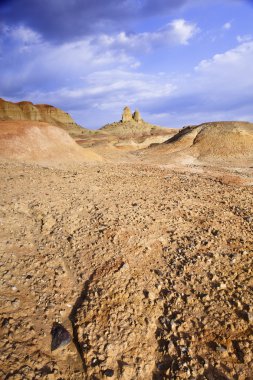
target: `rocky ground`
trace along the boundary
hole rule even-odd
[[[1,275],[0,300],[0,379],[43,379],[48,380],[77,379],[209,379],[253,380],[253,278],[252,274],[253,234],[253,215],[252,186],[244,186],[242,181],[224,181],[205,172],[199,173],[145,164],[111,164],[107,163],[85,164],[73,170],[63,170],[2,161],[0,168],[1,199],[0,204],[0,267]],[[52,332],[56,322],[71,334],[71,342],[66,333],[59,337],[60,347],[55,349]]]

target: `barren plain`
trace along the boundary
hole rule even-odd
[[[210,125],[190,128],[167,142],[136,151],[100,145],[91,151],[80,147],[54,127],[25,124],[24,133],[13,135],[15,128],[1,134],[3,153],[0,162],[1,189],[0,212],[0,301],[0,380],[42,379],[47,380],[111,379],[134,380],[184,379],[211,380],[253,380],[253,278],[252,274],[253,236],[253,208],[252,193],[253,177],[251,145],[252,124],[218,125],[218,137],[226,130],[226,144],[217,145],[217,134],[212,128],[208,144]],[[29,144],[18,159],[16,147],[20,150],[20,142]],[[54,145],[40,144],[41,137],[50,139]],[[64,160],[65,143],[68,147],[69,159]],[[233,143],[232,151],[227,152],[228,141]],[[34,136],[36,144],[32,144],[30,137]],[[50,160],[45,161],[46,154],[50,154]]]
[[[225,183],[219,178],[183,170],[174,170],[150,165],[98,163],[79,166],[74,171],[26,164],[2,162],[1,170],[1,379],[101,379],[109,377],[119,379],[250,379],[253,374],[252,296],[253,286],[252,278],[253,222],[252,187]],[[51,352],[51,330],[55,321],[61,324],[71,333],[73,343]]]

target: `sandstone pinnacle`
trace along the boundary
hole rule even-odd
[[[140,123],[142,120],[140,113],[137,109],[135,111],[132,115],[131,110],[128,106],[126,106],[123,111],[122,118],[122,120],[120,120],[124,123],[125,122],[131,122],[136,121],[134,122]]]
[[[134,112],[132,117],[134,121],[136,121],[138,123],[142,121],[140,112],[136,109],[135,112]]]
[[[132,121],[132,114],[130,108],[126,106],[123,111],[122,118],[122,122],[125,122]]]

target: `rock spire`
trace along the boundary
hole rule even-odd
[[[142,121],[140,113],[138,110],[135,110],[135,111],[132,115],[131,110],[128,106],[126,106],[123,111],[122,115],[122,119],[120,120],[124,123],[125,122],[131,122],[136,121],[134,122],[140,123]]]
[[[140,113],[138,110],[134,110],[136,111],[134,112],[132,117],[133,117],[134,120],[138,123],[142,121]]]
[[[122,118],[122,122],[127,122],[132,121],[132,114],[130,108],[126,106],[123,111]]]

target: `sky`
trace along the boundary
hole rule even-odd
[[[139,109],[144,120],[159,125],[170,127],[180,127],[209,121],[228,120],[240,120],[253,121],[253,0],[52,0],[0,0],[0,97],[12,101],[29,100],[36,104],[41,103],[50,104],[69,112],[76,122],[87,128],[95,129],[111,122],[120,120],[123,107],[127,105],[133,110]]]

